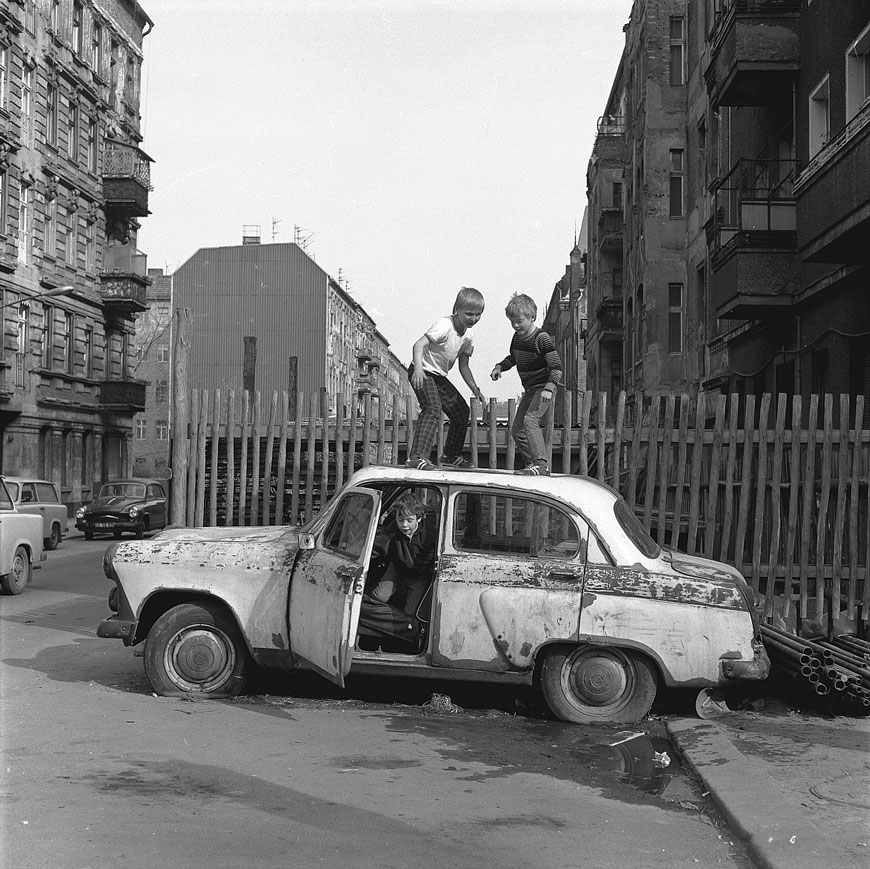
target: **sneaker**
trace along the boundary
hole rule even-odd
[[[533,464],[524,468],[516,470],[514,473],[518,475],[541,476],[549,476],[550,472],[547,465]]]
[[[420,457],[418,458],[412,458],[407,460],[404,467],[420,470],[428,471],[435,470],[436,466],[426,458]]]
[[[442,467],[446,467],[460,469],[469,469],[474,467],[473,463],[469,461],[460,455],[452,459],[449,459],[443,456],[440,459],[440,463]]]

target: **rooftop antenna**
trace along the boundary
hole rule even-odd
[[[276,237],[278,236],[277,225],[283,221],[279,220],[273,217],[271,222],[272,224],[272,243],[275,243]]]
[[[294,242],[307,253],[310,241],[314,236],[314,232],[309,232],[300,226],[298,225],[294,225]],[[310,254],[309,255],[314,259],[314,255]]]

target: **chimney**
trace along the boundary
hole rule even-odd
[[[261,229],[260,225],[243,225],[242,242],[243,245],[259,245],[261,242]]]

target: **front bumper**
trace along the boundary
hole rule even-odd
[[[142,520],[138,518],[134,520],[127,517],[123,518],[76,520],[76,528],[81,532],[111,533],[117,531],[126,531],[131,532],[136,531],[142,526]]]
[[[122,639],[125,645],[131,645],[136,632],[138,621],[122,619],[118,615],[113,615],[99,623],[97,630],[97,636],[101,638],[111,638]]]
[[[748,681],[761,681],[767,678],[770,672],[771,664],[765,648],[760,639],[754,639],[752,643],[755,658],[748,660],[724,658],[720,662],[722,675],[727,682],[733,680]]]

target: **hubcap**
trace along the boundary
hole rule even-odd
[[[179,686],[204,691],[212,690],[225,682],[235,666],[235,657],[232,645],[220,630],[198,627],[187,629],[177,635],[166,651],[166,671]]]
[[[573,693],[585,703],[596,706],[601,706],[613,703],[626,693],[628,685],[628,679],[625,668],[621,661],[606,655],[582,655],[571,664],[569,679]]]

